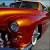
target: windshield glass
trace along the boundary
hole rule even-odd
[[[22,2],[20,1],[15,2],[15,0],[0,0],[0,8],[2,8],[3,6],[3,8],[7,7],[12,8],[38,8],[38,3],[35,2],[23,1]]]

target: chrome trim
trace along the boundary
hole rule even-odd
[[[34,46],[36,44],[38,36],[40,35],[40,33],[36,31],[33,32],[32,41],[32,45]]]
[[[32,35],[32,45],[34,46],[36,44],[37,40],[37,38],[34,38],[34,40]]]
[[[30,50],[28,49],[32,48],[32,44],[29,45],[29,46],[25,48],[21,48],[21,50]],[[18,48],[15,49],[18,50]]]

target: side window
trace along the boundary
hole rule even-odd
[[[34,8],[38,8],[38,4],[36,3],[34,3],[32,7]]]
[[[40,3],[39,5],[39,9],[45,11],[47,11],[47,9],[44,5]]]
[[[47,11],[47,6],[46,8],[43,4],[42,6],[42,10]]]

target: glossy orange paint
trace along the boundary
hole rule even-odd
[[[40,24],[44,24],[46,22],[44,21],[48,19],[48,16],[45,14],[49,13],[45,11],[41,11],[36,9],[32,9],[20,8],[0,8],[0,30],[2,30],[8,32],[9,32],[9,39],[11,42],[10,47],[15,48],[21,48],[25,47],[31,43],[32,39],[32,33],[36,27],[37,26]],[[16,22],[17,23],[19,27],[19,31],[15,33],[13,32],[9,29],[10,23],[14,22],[15,20]]]

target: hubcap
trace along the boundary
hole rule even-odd
[[[36,28],[33,33],[32,40],[32,44],[34,47],[35,43],[36,45],[37,39],[40,34],[38,31],[38,28]]]

